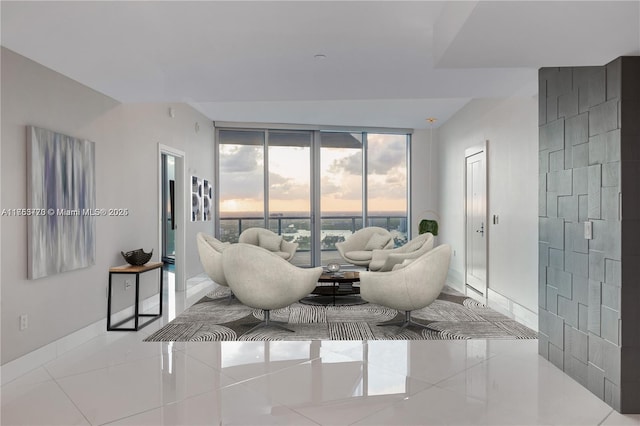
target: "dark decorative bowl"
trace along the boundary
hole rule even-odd
[[[143,249],[131,250],[133,251],[123,252],[121,250],[121,253],[124,258],[130,265],[137,266],[141,266],[147,263],[151,259],[153,252],[153,248],[149,253],[145,253]]]

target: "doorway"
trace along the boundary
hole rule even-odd
[[[186,244],[185,240],[186,222],[185,179],[184,175],[186,158],[184,152],[158,143],[158,228],[160,254],[163,261],[168,265],[173,265],[173,271],[175,275],[175,291],[185,291],[185,260]]]
[[[171,265],[175,264],[175,209],[175,156],[166,153],[162,153],[162,224],[162,261],[166,264]]]
[[[487,219],[487,193],[486,144],[470,148],[465,151],[465,161],[466,165],[465,172],[465,279],[466,289],[471,290],[470,294],[487,298],[487,244],[488,238]]]

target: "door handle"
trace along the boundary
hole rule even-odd
[[[481,226],[479,230],[476,230],[476,232],[481,234],[482,237],[484,233],[484,223],[481,223]]]

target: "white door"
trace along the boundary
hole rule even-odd
[[[486,161],[485,150],[466,157],[466,195],[465,199],[466,219],[466,285],[486,298],[487,255],[486,190]]]

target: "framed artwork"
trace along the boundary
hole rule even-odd
[[[29,212],[28,219],[28,279],[35,279],[90,266],[95,263],[95,209],[96,204],[95,187],[95,143],[33,126],[27,126],[27,207]]]
[[[191,221],[212,221],[212,187],[210,181],[205,179],[201,179],[196,176],[191,176],[191,183],[192,190],[191,195]]]
[[[202,206],[203,204],[202,200],[203,192],[203,184],[201,180],[196,176],[191,176],[191,185],[192,189],[191,196],[191,221],[202,221],[203,210]]]
[[[202,199],[203,203],[203,221],[212,221],[212,216],[211,212],[212,208],[212,186],[208,180],[203,180],[203,195]]]

